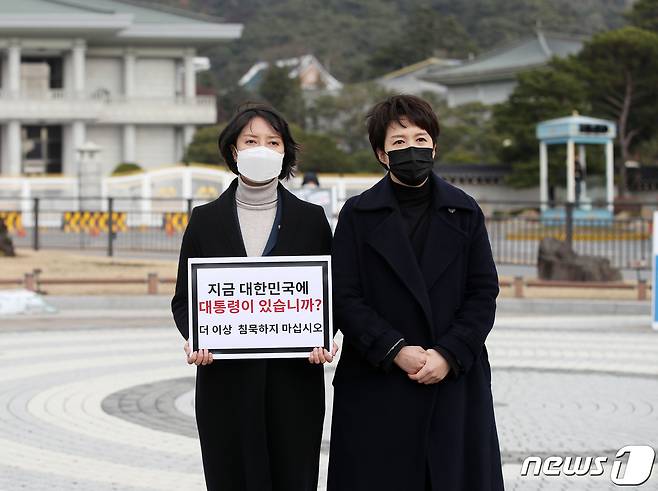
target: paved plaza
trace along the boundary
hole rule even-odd
[[[76,309],[50,315],[0,318],[0,490],[204,490],[202,469],[193,410],[194,368],[185,364],[181,339],[166,308],[145,308],[132,310],[88,308],[82,299]],[[616,450],[628,444],[658,446],[658,332],[651,332],[647,315],[603,313],[592,307],[592,315],[568,314],[556,304],[555,313],[499,312],[494,330],[488,340],[496,418],[503,458],[506,490],[582,490],[621,489],[610,483],[609,474]],[[529,456],[607,456],[610,464],[602,477],[520,477],[520,463]],[[324,489],[329,433],[325,431],[320,489]],[[326,368],[328,413],[326,431],[330,418],[332,365]],[[658,470],[654,468],[651,478],[637,490],[658,489]]]

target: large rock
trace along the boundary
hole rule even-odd
[[[14,250],[13,243],[9,235],[4,219],[0,218],[0,256],[15,256],[15,252]]]
[[[608,258],[595,256],[579,255],[569,247],[567,243],[553,238],[544,238],[540,243],[538,255],[538,274],[540,279],[551,280],[586,281],[621,281],[622,277],[620,270],[611,266]]]

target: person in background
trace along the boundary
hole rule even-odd
[[[368,116],[368,134],[375,156],[388,174],[370,189],[346,201],[339,215],[332,248],[334,325],[344,334],[343,351],[334,376],[334,398],[327,491],[503,491],[502,468],[491,389],[491,373],[485,340],[493,325],[499,284],[483,213],[475,199],[432,172],[439,134],[439,122],[429,103],[417,97],[398,94],[374,106]]]
[[[229,169],[238,176],[216,200],[194,208],[182,239],[175,292],[171,304],[174,320],[183,338],[187,362],[196,366],[195,410],[207,490],[216,491],[317,491],[320,449],[324,415],[324,379],[322,363],[332,361],[338,348],[334,342],[332,353],[318,347],[305,359],[265,359],[215,360],[209,350],[191,351],[188,341],[187,259],[191,257],[225,257],[281,255],[330,255],[332,233],[322,207],[299,200],[278,181],[292,176],[298,148],[283,117],[271,107],[264,105],[250,105],[239,110],[218,137],[219,150]]]
[[[307,171],[309,172],[305,172],[303,178],[302,183],[302,187],[315,188],[319,187],[319,181],[316,172],[312,171]]]

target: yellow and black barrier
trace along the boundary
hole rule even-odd
[[[174,232],[183,232],[187,226],[188,220],[188,214],[185,212],[164,212],[164,228],[167,235],[173,235]]]
[[[99,211],[64,211],[62,227],[65,232],[75,232],[73,233],[87,232],[91,234],[95,234],[108,231],[109,212]],[[123,232],[127,230],[126,220],[127,216],[126,212],[112,212],[112,231],[116,233],[120,231]]]
[[[20,236],[25,236],[26,233],[22,223],[22,212],[18,211],[0,211],[0,220],[3,220],[7,229],[11,233],[15,233]]]

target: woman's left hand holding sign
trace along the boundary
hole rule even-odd
[[[213,362],[213,357],[212,352],[206,349],[202,349],[198,351],[191,351],[188,341],[185,341],[184,348],[186,354],[187,364],[203,365],[207,365]]]
[[[316,347],[309,355],[309,362],[313,364],[323,364],[327,362],[331,363],[339,349],[339,347],[335,341],[333,343],[332,351],[330,352],[323,348]]]

